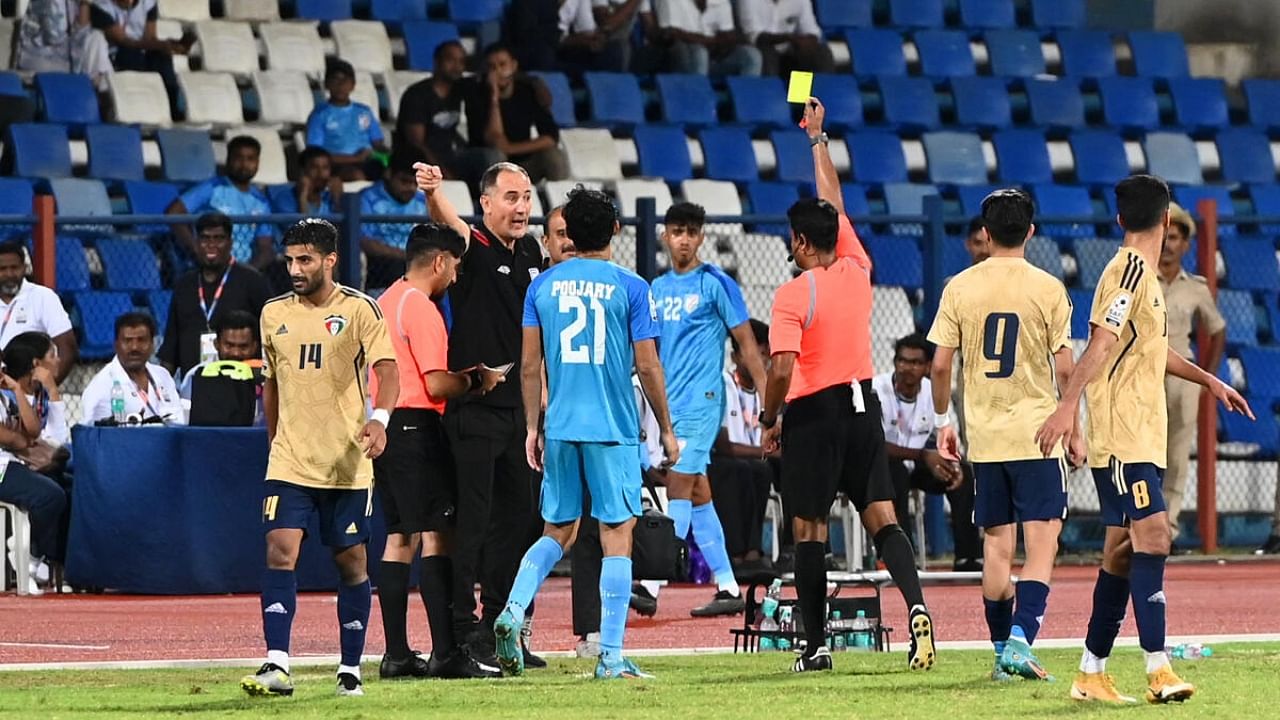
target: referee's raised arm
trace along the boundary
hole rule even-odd
[[[443,173],[439,167],[423,163],[414,163],[415,175],[418,188],[423,191],[427,199],[429,215],[433,221],[450,227],[462,237],[469,248],[471,236],[471,227],[458,214],[453,204],[444,193],[438,192],[443,182]]]
[[[804,107],[804,120],[803,125],[809,137],[813,158],[817,191],[818,197],[831,203],[842,217],[845,213],[839,178],[829,151],[828,137],[823,128],[825,117],[825,108],[817,97],[810,97],[808,102]]]

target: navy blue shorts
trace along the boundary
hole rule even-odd
[[[265,484],[263,507],[263,521],[268,532],[277,529],[302,529],[306,533],[314,514],[319,513],[320,539],[329,548],[343,548],[366,543],[370,534],[369,518],[372,510],[372,488],[360,489],[326,489],[307,487],[276,480],[267,480]]]
[[[1109,466],[1105,468],[1091,468],[1099,499],[1100,510],[1104,525],[1111,527],[1127,527],[1132,520],[1140,520],[1168,509],[1163,494],[1163,469],[1151,463],[1123,463],[1113,458]]]
[[[1066,519],[1067,511],[1066,477],[1068,473],[1065,460],[1049,458],[1013,461],[974,463],[975,481],[975,499],[974,524],[979,527],[990,528],[1013,523]]]

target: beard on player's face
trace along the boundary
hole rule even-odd
[[[324,271],[323,266],[311,274],[298,273],[291,276],[291,280],[293,288],[296,294],[303,296],[308,296],[319,290],[323,283]]]

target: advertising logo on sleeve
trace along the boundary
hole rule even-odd
[[[1122,293],[1115,298],[1108,309],[1105,319],[1106,323],[1117,328],[1121,326],[1125,317],[1127,316],[1128,309],[1132,301],[1132,297],[1126,293]]]

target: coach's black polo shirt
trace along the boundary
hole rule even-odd
[[[457,282],[451,287],[449,298],[453,321],[449,345],[449,368],[459,370],[483,363],[491,368],[514,362],[506,381],[483,396],[470,395],[450,401],[452,405],[462,402],[480,402],[494,407],[517,408],[522,406],[520,387],[520,364],[522,349],[522,321],[525,292],[542,267],[542,255],[537,241],[531,234],[518,239],[510,250],[487,228],[482,225],[473,227],[469,248],[463,259]]]

